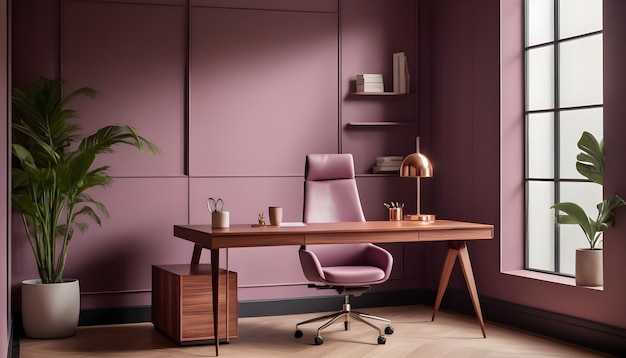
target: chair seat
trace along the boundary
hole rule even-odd
[[[326,280],[335,284],[354,286],[352,285],[373,284],[385,278],[385,271],[375,266],[329,266],[322,269]]]

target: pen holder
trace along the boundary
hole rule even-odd
[[[229,212],[227,211],[222,211],[220,212],[213,212],[211,213],[212,217],[212,228],[228,228],[229,226]]]
[[[403,208],[399,207],[401,208],[389,208],[389,221],[398,221],[402,220],[403,216]]]

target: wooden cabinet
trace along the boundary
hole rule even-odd
[[[188,264],[156,266],[152,266],[152,321],[156,329],[166,334],[179,344],[190,344],[207,343],[214,340],[212,301],[211,266],[207,264],[192,265]],[[226,332],[228,331],[228,338],[238,337],[237,274],[231,271],[220,270],[219,315],[219,330],[218,334],[221,341],[227,338]],[[228,301],[226,296],[228,290]]]

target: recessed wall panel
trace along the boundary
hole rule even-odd
[[[304,156],[309,153],[337,152],[338,144],[338,48],[337,27],[338,19],[337,14],[235,9],[207,8],[192,8],[191,19],[189,153],[189,172],[190,176],[290,175],[302,173]]]
[[[90,134],[105,125],[120,123],[133,125],[140,134],[156,144],[163,150],[163,155],[153,159],[128,146],[117,147],[114,155],[104,155],[95,164],[112,166],[111,173],[117,176],[168,175],[183,175],[184,154],[184,87],[186,16],[186,6],[65,1],[64,5],[62,75],[67,82],[67,91],[82,87],[91,87],[102,93],[95,100],[79,97],[71,105],[78,110],[84,132]]]

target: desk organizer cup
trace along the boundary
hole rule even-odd
[[[401,221],[403,218],[403,208],[399,207],[401,208],[389,208],[389,221]]]
[[[388,209],[389,213],[389,221],[399,221],[403,220],[403,211],[404,203],[398,202],[392,202],[386,203],[386,202],[382,204]]]
[[[229,212],[227,211],[215,211],[211,213],[212,219],[212,228],[228,228],[229,226]]]

